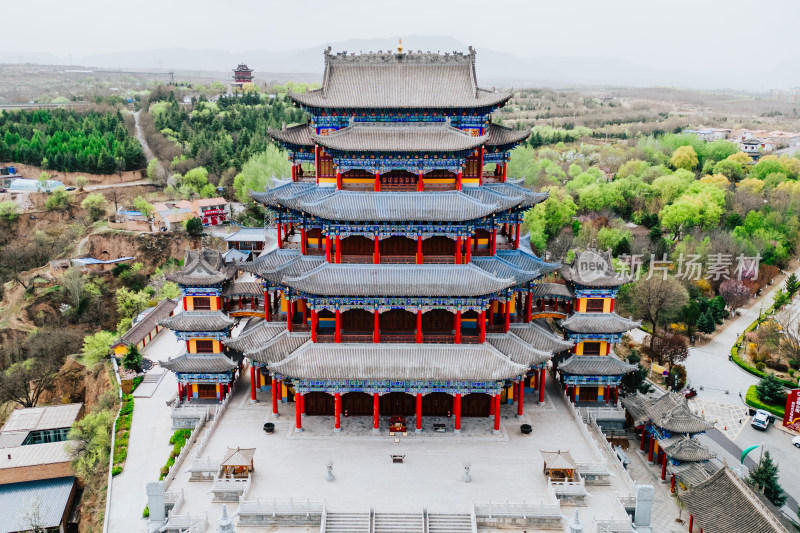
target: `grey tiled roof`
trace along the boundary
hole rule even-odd
[[[139,344],[159,323],[161,319],[169,317],[178,304],[177,300],[165,298],[158,304],[143,318],[135,324],[124,334],[120,338],[114,346],[119,345]]]
[[[680,499],[694,518],[695,526],[714,533],[788,533],[795,530],[780,514],[779,510],[772,505],[767,499],[752,489],[726,465],[707,479],[680,495]]]
[[[282,284],[285,279],[300,276],[325,264],[325,258],[320,256],[303,256],[299,250],[295,249],[289,250],[277,249],[263,255],[251,262],[239,263],[238,267],[244,271],[253,273],[275,284]]]
[[[475,265],[495,276],[514,279],[517,284],[527,282],[538,278],[556,270],[560,266],[556,263],[546,263],[531,253],[524,250],[502,250],[497,252],[497,256],[480,256],[472,257],[471,261]]]
[[[173,372],[180,373],[218,373],[227,372],[237,367],[237,363],[221,353],[209,354],[193,354],[184,352],[180,355],[170,359],[161,363],[161,366]]]
[[[226,346],[243,353],[246,353],[257,349],[286,329],[286,324],[282,322],[268,322],[260,319],[251,326],[249,322],[236,338],[225,338],[224,342]]]
[[[304,332],[289,332],[284,327],[284,330],[271,339],[260,346],[246,352],[245,355],[255,361],[268,364],[280,361],[308,342],[310,342],[310,333]]]
[[[304,93],[289,93],[291,98],[302,105],[319,108],[372,109],[389,109],[408,108],[421,109],[438,108],[443,109],[489,107],[500,105],[512,97],[512,92],[493,92],[478,87],[475,72],[475,56],[473,51],[467,54],[455,53],[445,55],[413,52],[400,55],[389,52],[352,55],[341,53],[330,55],[330,48],[325,54],[325,69],[322,88]]]
[[[281,283],[300,291],[312,294],[335,296],[475,296],[490,294],[508,288],[516,283],[514,279],[496,277],[488,272],[472,264],[462,265],[436,264],[408,265],[334,264],[324,263],[318,267],[302,275],[295,277],[285,277]]]
[[[219,331],[224,330],[233,326],[235,322],[224,313],[220,311],[185,311],[160,320],[159,324],[174,331]]]
[[[486,334],[486,342],[490,344],[498,350],[511,358],[515,363],[532,366],[548,361],[552,357],[552,353],[536,349],[513,333],[502,333],[500,334]]]
[[[637,366],[621,361],[612,355],[604,356],[572,355],[558,366],[558,370],[571,375],[593,375],[616,376],[622,375],[637,370]]]
[[[536,321],[526,324],[510,324],[510,331],[528,343],[537,350],[550,353],[559,352],[571,348],[574,343],[557,336],[552,332],[546,322],[542,324]]]
[[[516,207],[526,207],[546,199],[547,193],[537,193],[518,187],[499,190],[487,186],[456,191],[398,192],[363,192],[343,191],[332,188],[317,188],[313,184],[293,182],[262,192],[251,192],[250,196],[257,201],[271,207],[281,208],[285,207],[330,220],[353,221],[461,221],[477,219]]]
[[[502,353],[488,345],[381,344],[360,344],[356,343],[322,344],[308,342],[284,360],[269,365],[270,369],[286,376],[303,379],[374,379],[464,381],[488,381],[509,379],[525,374],[529,366],[515,363]]]
[[[681,436],[657,440],[660,446],[670,458],[680,461],[691,462],[696,462],[708,460],[717,456],[698,441],[688,436],[683,435]]]
[[[198,250],[186,250],[183,270],[165,275],[166,279],[185,286],[198,287],[204,287],[218,285],[233,277],[234,272],[226,265],[222,254],[217,250],[204,249]]]
[[[532,298],[536,299],[557,296],[557,297],[572,298],[573,296],[573,292],[569,287],[562,283],[537,283],[534,287],[532,293]]]
[[[293,145],[313,147],[314,146],[314,142],[312,138],[312,127],[308,124],[302,124],[278,130],[268,128],[267,132],[269,136],[278,141]]]
[[[623,404],[637,423],[651,422],[655,425],[673,433],[682,434],[690,434],[699,433],[710,429],[714,426],[712,422],[692,413],[688,405],[688,400],[679,393],[669,392],[655,399],[637,394],[622,399]]]
[[[264,227],[241,227],[235,232],[223,238],[227,242],[266,242],[270,237],[266,232]]]
[[[504,146],[518,143],[526,139],[531,133],[530,129],[520,130],[515,130],[507,127],[492,123],[488,129],[488,139],[485,146],[489,147]]]
[[[409,123],[397,122],[386,123],[380,122],[357,123],[326,135],[312,134],[312,139],[318,144],[332,150],[355,152],[369,151],[374,152],[451,152],[472,150],[486,142],[487,136],[474,137],[443,122],[434,123],[430,122]]]
[[[607,252],[587,251],[581,253],[575,263],[563,265],[560,270],[561,274],[566,280],[571,281],[576,284],[588,287],[617,287],[622,285],[631,281],[633,279],[627,274],[617,273],[613,268],[611,261],[611,255]],[[589,266],[595,267],[590,269]]]
[[[522,180],[518,183],[506,182],[501,183],[490,183],[483,186],[487,189],[502,195],[512,197],[519,196],[523,196],[524,200],[519,207],[530,207],[539,203],[547,199],[550,192],[536,192],[522,185]]]
[[[595,313],[577,312],[558,322],[561,327],[571,332],[580,333],[622,333],[640,326],[641,322],[628,319],[620,316],[615,313]]]
[[[262,283],[250,281],[250,282],[237,281],[227,285],[222,292],[222,296],[230,297],[242,295],[243,296],[259,296],[263,297],[264,290],[261,284]]]

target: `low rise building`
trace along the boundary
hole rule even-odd
[[[128,331],[124,334],[111,346],[116,356],[121,357],[125,355],[128,351],[129,346],[134,345],[141,350],[164,329],[159,323],[159,320],[172,316],[174,311],[178,304],[177,300],[166,298],[154,307],[147,309],[141,313]]]

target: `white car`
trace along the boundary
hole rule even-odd
[[[800,448],[800,436],[796,436],[792,438],[792,443],[795,447]]]
[[[767,430],[770,423],[775,419],[766,411],[760,409],[755,411],[756,412],[751,421],[751,426],[757,429],[765,431]]]

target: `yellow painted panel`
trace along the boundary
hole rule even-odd
[[[603,307],[603,312],[606,313],[610,313],[611,311],[611,304],[612,300],[609,298],[604,298]]]
[[[184,297],[184,299],[186,310],[191,311],[194,309],[193,306],[193,298],[191,297]]]
[[[603,396],[605,391],[605,389],[603,386],[599,386],[598,388],[597,386],[598,392],[598,396]]]
[[[279,292],[280,302],[280,308],[281,312],[286,312],[287,310],[287,304],[282,292]]]
[[[478,178],[462,178],[462,186],[465,184],[474,185],[478,185],[479,181]]]
[[[423,178],[423,183],[442,184],[452,184],[456,183],[456,179],[452,178]]]
[[[514,392],[515,388],[516,387],[510,386],[506,388],[507,394],[507,400],[513,400],[514,398]]]
[[[586,298],[579,298],[578,301],[578,307],[577,311],[580,312],[585,312],[586,308]]]
[[[515,300],[511,300],[509,303],[510,307],[509,311],[510,313],[514,313],[515,311],[515,306],[516,302]]]
[[[346,178],[342,178],[343,183],[354,184],[371,184],[375,181],[374,177],[370,178]]]
[[[333,177],[320,177],[319,180],[320,183],[336,183],[336,179],[335,176]]]
[[[124,345],[120,345],[115,347],[114,351],[115,355],[123,355],[127,354],[128,350],[126,346]]]
[[[478,241],[478,245],[487,245],[487,247],[489,243],[489,239],[484,239],[478,238],[477,241]]]
[[[583,342],[577,344],[575,353],[577,354],[575,355],[582,355],[583,353]]]
[[[319,244],[320,239],[316,238],[307,238],[307,240],[308,244],[312,244],[316,245]]]

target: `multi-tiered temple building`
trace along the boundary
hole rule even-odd
[[[547,197],[506,180],[509,152],[529,134],[493,124],[489,115],[508,101],[512,93],[480,88],[475,76],[475,52],[443,54],[404,52],[332,54],[327,50],[322,88],[290,97],[310,116],[307,123],[269,133],[287,150],[292,166],[291,179],[250,196],[265,206],[273,221],[278,247],[238,266],[245,276],[235,283],[228,277],[184,272],[174,277],[188,298],[205,298],[206,293],[224,298],[202,312],[256,315],[233,337],[228,324],[204,316],[185,320],[175,316],[168,325],[185,337],[211,339],[214,353],[202,362],[218,361],[217,342],[233,355],[227,367],[243,356],[251,361],[252,400],[258,389],[271,389],[273,415],[279,415],[279,402],[296,402],[296,430],[302,430],[302,415],[329,415],[339,431],[342,416],[372,416],[374,430],[380,430],[382,417],[411,421],[419,432],[426,416],[451,416],[453,430],[460,431],[463,417],[493,417],[493,431],[499,431],[501,403],[516,401],[518,415],[522,415],[525,386],[537,387],[539,403],[545,402],[545,368],[554,353],[574,351],[574,358],[590,359],[595,373],[568,372],[569,360],[560,366],[563,374],[580,376],[580,396],[602,400],[629,366],[611,362],[609,343],[619,339],[619,327],[604,336],[571,327],[572,322],[590,323],[577,315],[596,311],[596,297],[603,303],[601,325],[632,326],[613,313],[613,288],[596,289],[568,276],[569,285],[536,282],[560,268],[533,255],[527,236],[520,238],[523,213]],[[175,367],[181,358],[194,362],[196,373],[183,372],[183,381],[204,379],[190,342],[189,353],[165,364]],[[565,334],[557,335],[543,319],[559,318]]]

